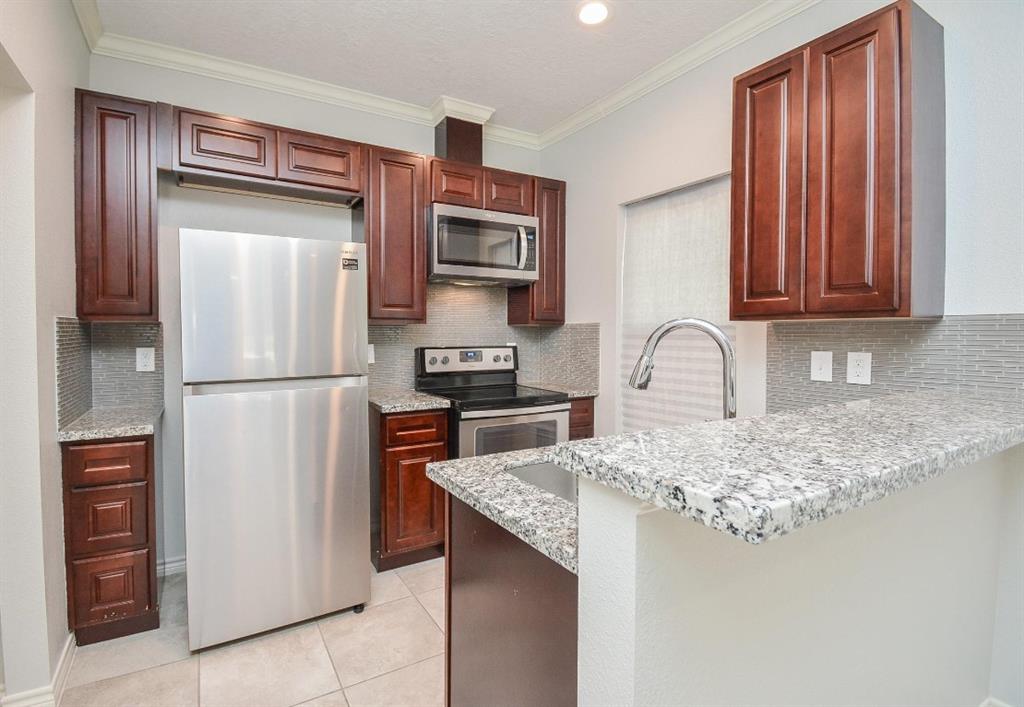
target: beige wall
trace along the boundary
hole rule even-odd
[[[27,290],[5,306],[5,322],[34,307],[34,322],[18,319],[20,334],[31,335],[35,343],[34,371],[25,369],[23,359],[15,369],[4,369],[4,375],[29,380],[37,374],[37,412],[27,405],[19,410],[24,433],[17,441],[18,446],[34,443],[35,455],[27,454],[17,470],[22,480],[17,489],[20,498],[5,498],[4,503],[16,504],[26,523],[22,531],[31,536],[21,552],[40,553],[45,590],[45,615],[13,619],[6,601],[31,602],[27,594],[37,576],[17,576],[18,588],[4,587],[4,632],[7,691],[13,693],[47,684],[68,637],[65,597],[60,459],[56,436],[54,346],[54,316],[75,314],[74,201],[73,164],[74,87],[88,85],[88,51],[71,5],[63,0],[13,0],[0,4],[0,44],[31,88],[34,107],[34,232],[23,229],[3,236],[16,239],[24,267],[34,266],[34,272],[19,271]],[[41,661],[38,652],[40,640],[45,647]],[[10,566],[3,565],[6,583]]]

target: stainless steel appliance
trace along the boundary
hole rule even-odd
[[[180,229],[186,548],[189,644],[193,650],[353,606],[359,610],[369,597],[369,507],[367,385],[367,287],[364,245],[285,237]]]
[[[416,389],[447,398],[453,403],[449,413],[449,457],[464,457],[547,446],[568,440],[569,410],[570,406],[567,394],[518,384],[517,380],[518,352],[516,345],[490,347],[425,347],[416,349]]]
[[[431,206],[429,250],[429,278],[434,281],[460,282],[509,286],[528,284],[538,279],[538,219],[535,217],[436,203]]]

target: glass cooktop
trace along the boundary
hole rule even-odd
[[[507,385],[480,386],[435,390],[429,391],[433,394],[450,399],[457,410],[480,410],[535,406],[568,401],[568,394],[516,384]]]

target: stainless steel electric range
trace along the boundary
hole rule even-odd
[[[473,456],[547,446],[568,440],[569,413],[570,405],[567,394],[518,384],[517,375],[519,361],[517,346],[482,347],[422,347],[416,349],[416,390],[447,398],[452,402],[449,412],[449,458]]]

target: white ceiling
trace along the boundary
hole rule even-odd
[[[613,12],[604,26],[584,27],[575,18],[575,0],[96,0],[103,31],[194,51],[425,106],[446,95],[496,108],[490,122],[538,134],[619,88],[642,73],[762,4],[762,0],[607,0]]]

